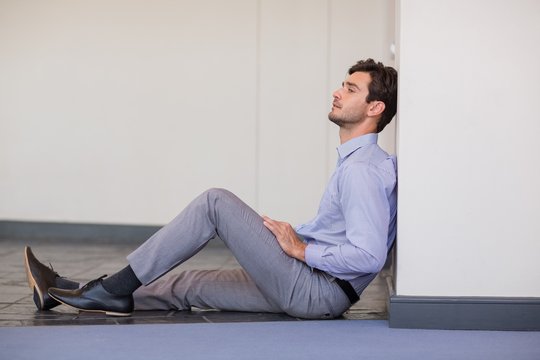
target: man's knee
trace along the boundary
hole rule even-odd
[[[225,196],[229,197],[228,196],[234,195],[231,192],[223,188],[211,188],[207,190],[203,193],[203,194],[211,198],[220,198]]]
[[[217,202],[222,201],[230,201],[237,198],[233,193],[228,190],[221,188],[210,188],[203,193],[202,196],[209,204],[215,205]]]

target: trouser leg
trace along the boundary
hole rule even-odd
[[[181,272],[177,274],[169,274],[146,286],[140,287],[134,294],[135,306],[136,310],[189,310],[192,306],[202,309],[218,309],[230,311],[267,312],[278,313],[282,311],[277,304],[272,303],[259,289],[244,269],[228,269],[226,270],[190,270]],[[238,301],[240,296],[242,301]]]
[[[290,257],[284,253],[273,235],[263,224],[261,217],[233,194],[224,190],[214,189],[206,192],[197,198],[166,226],[159,231],[136,250],[127,257],[134,271],[143,284],[148,285],[176,266],[187,260],[200,250],[209,240],[217,236],[225,242],[239,263],[269,302],[276,305],[280,310],[294,316],[313,318],[337,317],[350,306],[349,300],[338,286],[324,273],[313,270],[304,263]],[[238,307],[243,307],[243,293],[222,293],[212,292],[212,297],[231,296],[227,303],[239,302]],[[197,288],[193,279],[187,286],[192,291]],[[207,303],[216,303],[216,299],[203,299]]]

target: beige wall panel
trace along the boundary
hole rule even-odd
[[[0,5],[0,219],[101,222],[112,223],[165,223],[201,191],[214,185],[230,188],[252,204],[255,200],[255,176],[256,2],[251,0],[219,1],[67,1],[2,1]]]
[[[271,217],[288,221],[294,224],[306,221],[315,215],[327,178],[325,170],[326,152],[326,115],[329,104],[329,97],[326,90],[327,72],[327,1],[268,1],[261,1],[260,61],[259,190],[259,209]]]

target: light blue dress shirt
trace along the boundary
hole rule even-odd
[[[337,278],[349,281],[359,294],[382,268],[385,262],[388,250],[394,241],[396,233],[397,177],[396,156],[390,156],[377,145],[378,134],[367,134],[350,140],[338,147],[338,164],[323,195],[316,218],[296,228],[297,233],[302,236],[308,245],[305,252],[306,262],[309,266],[322,270]]]

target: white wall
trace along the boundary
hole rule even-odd
[[[399,181],[397,295],[471,296],[540,296],[540,264],[537,259],[540,252],[540,188],[540,162],[538,100],[540,93],[540,1],[529,1],[401,0],[398,7],[399,27],[398,65],[400,74],[399,128],[398,133]]]
[[[348,67],[360,58],[375,57],[391,64],[389,46],[393,39],[393,1],[265,0],[144,1],[140,0],[77,1],[61,0],[32,1],[6,0],[0,2],[0,219],[111,223],[164,224],[204,188],[227,187],[261,212],[296,223],[312,217],[335,161],[336,132],[327,119],[332,91],[341,83]],[[392,152],[394,145],[394,133],[392,127],[381,136],[383,145]]]

